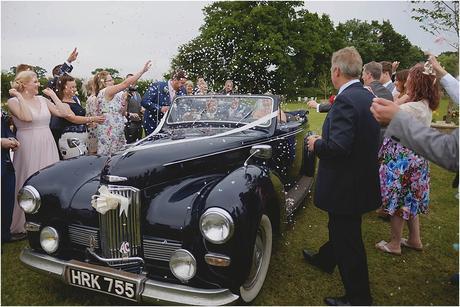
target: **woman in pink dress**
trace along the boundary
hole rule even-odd
[[[50,113],[56,116],[65,117],[68,115],[64,105],[52,90],[48,88],[43,91],[46,95],[52,98],[56,105],[44,97],[38,94],[39,83],[36,74],[32,71],[23,71],[18,74],[12,84],[12,88],[9,92],[12,97],[8,101],[8,106],[13,118],[14,123],[17,129],[16,136],[17,140],[21,143],[21,147],[15,152],[13,159],[13,163],[16,174],[15,195],[23,185],[27,178],[37,171],[58,161],[59,161],[58,151],[49,127],[50,119]],[[19,234],[25,232],[24,226],[25,220],[24,212],[19,206],[16,199],[13,214],[13,220],[10,228],[12,234]]]

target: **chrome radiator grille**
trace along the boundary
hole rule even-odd
[[[149,237],[143,237],[143,249],[145,258],[156,260],[165,261],[169,261],[172,255],[176,250],[181,248],[182,243],[175,241],[169,241],[161,239]]]
[[[120,216],[120,207],[114,210],[110,210],[103,214],[99,214],[100,234],[100,241],[103,257],[110,258],[114,258],[131,257],[140,255],[141,251],[140,210],[140,199],[139,190],[132,187],[108,185],[108,188],[111,193],[123,196],[129,198],[129,207],[127,217],[123,212]],[[129,245],[129,252],[123,254],[120,250],[123,243],[126,248],[126,241]]]
[[[90,247],[91,243],[90,242],[92,236],[93,238],[94,248],[98,248],[100,247],[99,242],[99,238],[98,229],[96,228],[80,225],[76,224],[72,224],[68,226],[68,228],[69,238],[72,243],[82,245],[88,247]]]

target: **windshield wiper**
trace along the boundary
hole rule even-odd
[[[206,108],[204,108],[204,109],[200,111],[196,119],[192,122],[192,126],[194,126],[194,124],[195,124],[197,120],[201,119],[201,115],[206,111]]]
[[[249,112],[240,119],[237,123],[237,125],[241,123],[241,121],[242,121],[250,116],[255,110],[256,109],[255,106],[249,111],[251,112]]]

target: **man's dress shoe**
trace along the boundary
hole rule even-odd
[[[352,306],[346,297],[347,296],[342,296],[344,297],[326,297],[324,300],[325,304],[329,306]]]
[[[303,255],[305,260],[310,264],[318,268],[324,272],[331,274],[333,273],[334,269],[327,268],[320,264],[318,260],[314,257],[313,253],[310,252],[306,250],[303,250]]]

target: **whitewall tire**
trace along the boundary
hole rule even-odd
[[[261,290],[265,280],[268,270],[271,257],[272,245],[272,228],[270,220],[267,215],[263,214],[261,218],[255,241],[251,269],[247,279],[240,288],[240,294],[241,298],[244,302],[248,303],[255,299]]]

